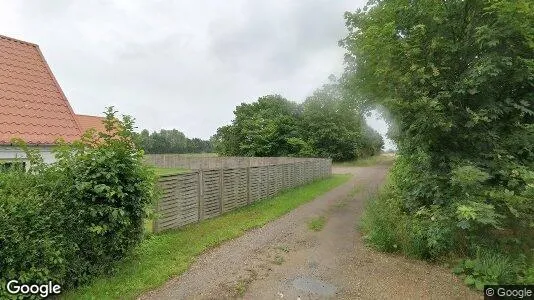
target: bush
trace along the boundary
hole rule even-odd
[[[376,197],[369,200],[361,220],[361,228],[364,235],[364,239],[378,250],[386,252],[397,252],[404,246],[404,242],[407,238],[406,234],[407,220],[401,209],[400,203],[396,197],[392,197],[394,193],[383,193]]]
[[[454,271],[465,276],[465,283],[479,289],[485,284],[512,284],[533,282],[534,272],[531,265],[533,258],[531,249],[532,232],[519,225],[505,222],[507,216],[496,212],[497,202],[491,202],[492,198],[483,195],[491,195],[481,187],[488,178],[487,174],[472,166],[461,167],[453,170],[451,177],[453,194],[448,205],[428,204],[419,201],[419,209],[410,199],[400,186],[407,184],[406,179],[411,177],[413,165],[406,169],[405,156],[399,156],[389,176],[387,184],[379,194],[367,204],[361,223],[361,227],[366,242],[380,251],[389,252],[399,252],[411,257],[434,260],[452,257],[465,257]]]
[[[457,274],[465,274],[464,282],[468,285],[472,286],[479,290],[483,289],[484,285],[511,284],[520,282],[520,277],[519,275],[524,267],[524,258],[514,258],[514,257],[490,250],[482,250],[480,247],[473,259],[465,259],[453,270]]]
[[[4,288],[6,279],[16,279],[23,283],[45,283],[49,280],[61,284],[64,289],[73,287],[88,281],[94,276],[110,271],[116,263],[129,254],[141,240],[143,232],[143,221],[154,198],[154,174],[142,164],[143,152],[137,150],[132,139],[132,120],[126,117],[121,121],[114,117],[115,112],[109,109],[106,120],[107,133],[87,132],[82,140],[69,145],[62,144],[55,150],[57,161],[49,165],[44,165],[38,154],[27,149],[31,165],[29,172],[14,170],[0,174],[0,283]]]
[[[394,175],[404,171],[402,163],[396,163],[385,187],[376,197],[368,202],[361,223],[362,231],[367,242],[379,250],[387,252],[401,252],[412,257],[430,259],[435,259],[451,250],[455,241],[454,232],[451,228],[449,214],[435,205],[428,208],[423,207],[411,214],[409,206],[403,201],[403,197],[398,187],[398,179]]]
[[[370,1],[366,7],[345,15],[349,35],[340,43],[347,49],[345,78],[364,105],[384,107],[392,122],[391,138],[397,143],[399,156],[392,174],[392,183],[404,219],[405,237],[419,246],[412,248],[420,256],[432,258],[449,253],[481,262],[497,260],[493,255],[476,253],[478,248],[488,249],[513,261],[518,254],[532,260],[534,244],[534,95],[531,88],[534,84],[534,27],[526,25],[534,22],[534,7],[529,0],[503,1],[467,1]],[[506,281],[514,276],[498,275],[483,262],[477,273],[494,274],[483,280]],[[526,264],[519,264],[519,274],[527,272]],[[512,267],[503,259],[503,268]],[[383,213],[390,213],[387,206],[383,206]],[[523,275],[516,275],[515,280],[520,280]]]
[[[534,284],[534,266],[530,266],[525,273],[525,278],[524,276],[523,284]]]
[[[61,205],[49,196],[43,195],[37,190],[38,182],[34,176],[27,176],[21,171],[13,171],[0,174],[0,298],[7,295],[2,293],[8,280],[15,279],[23,282],[44,283],[49,280],[62,283],[68,268],[65,259],[69,244],[59,233],[59,228],[55,220],[61,220]]]

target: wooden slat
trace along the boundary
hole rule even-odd
[[[317,179],[326,177],[331,174],[331,160],[325,159],[294,159],[290,162],[278,158],[279,164],[253,166],[245,168],[213,169],[181,174],[163,176],[159,178],[158,185],[162,191],[162,195],[157,207],[156,213],[161,217],[155,221],[155,229],[159,231],[182,226],[202,219],[211,218],[245,205],[273,196],[284,190],[308,183]],[[177,162],[170,159],[166,163],[174,166]]]

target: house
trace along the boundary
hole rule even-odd
[[[77,114],[76,113],[75,117],[82,132],[82,133],[90,129],[94,129],[98,131],[104,132],[106,131],[105,126],[103,122],[106,119],[103,117],[94,116]]]
[[[12,138],[19,138],[23,140],[30,146],[38,149],[47,163],[54,162],[54,157],[51,151],[56,140],[62,137],[67,143],[79,139],[88,127],[103,130],[102,118],[98,117],[75,114],[40,50],[38,45],[0,35],[0,164],[7,165],[18,159],[24,161],[25,155],[21,150],[12,145]]]

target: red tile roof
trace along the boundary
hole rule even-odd
[[[68,142],[78,139],[81,134],[80,126],[77,122],[73,111],[37,45],[0,35],[0,144],[11,144],[11,139],[17,137],[22,139],[31,144],[54,144],[56,139],[61,138]]]
[[[84,115],[81,115],[77,114],[76,119],[83,133],[88,130],[90,129],[94,129],[97,131],[102,132],[106,132],[105,126],[103,122],[106,119],[103,117]]]

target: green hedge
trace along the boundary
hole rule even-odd
[[[485,283],[523,283],[532,278],[530,271],[534,261],[534,92],[534,7],[532,0],[412,1],[370,1],[369,5],[345,16],[349,34],[341,43],[347,51],[345,79],[364,105],[380,107],[390,119],[389,135],[398,145],[398,156],[391,174],[391,189],[371,207],[367,221],[367,237],[385,250],[397,249],[427,259],[442,259],[451,255],[468,259],[461,268],[469,284],[479,288]]]
[[[121,121],[115,118],[113,110],[109,109],[106,121],[107,133],[88,132],[80,142],[59,145],[56,151],[57,162],[46,166],[39,155],[25,147],[31,162],[30,170],[26,172],[14,169],[0,174],[0,298],[7,295],[4,289],[8,280],[17,279],[20,283],[36,284],[45,283],[51,280],[62,285],[62,289],[68,289],[88,281],[96,275],[111,271],[114,265],[123,258],[141,241],[143,232],[143,219],[147,217],[147,209],[154,198],[154,174],[142,164],[142,151],[137,150],[132,139],[133,121],[126,117]]]

